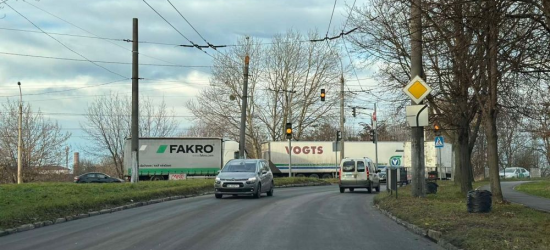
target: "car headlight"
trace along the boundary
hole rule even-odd
[[[217,178],[216,176],[215,181],[216,184],[220,184],[221,182],[221,180],[218,176]]]
[[[248,179],[246,183],[248,184],[255,183],[257,179],[256,177],[252,177]]]

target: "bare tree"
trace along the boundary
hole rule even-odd
[[[55,122],[46,119],[40,111],[34,112],[30,104],[26,104],[23,108],[22,125],[22,168],[23,180],[26,182],[32,182],[38,174],[39,167],[50,165],[59,165],[64,162],[65,156],[64,150],[71,135],[69,132],[62,132],[61,126]],[[17,171],[18,129],[19,103],[10,101],[3,105],[4,112],[0,119],[0,161],[2,176],[7,182],[17,182]]]
[[[236,46],[226,54],[218,54],[214,62],[215,66],[210,87],[202,91],[195,101],[188,102],[187,106],[198,119],[199,123],[206,124],[210,127],[222,127],[224,135],[236,139],[240,128],[239,118],[242,95],[242,88],[243,78],[242,63],[246,54],[250,56],[249,88],[246,128],[247,151],[251,157],[260,157],[261,143],[267,140],[280,140],[284,138],[284,127],[286,122],[292,122],[294,128],[293,139],[300,140],[313,125],[335,120],[335,113],[331,109],[338,101],[338,92],[339,77],[342,71],[338,54],[334,53],[325,43],[306,43],[302,41],[319,37],[316,32],[312,32],[305,36],[293,31],[289,32],[275,36],[269,46],[263,45],[253,39],[241,38],[237,43],[241,46]],[[320,88],[326,89],[327,97],[325,103],[319,100]]]
[[[131,136],[131,101],[129,97],[123,97],[116,93],[111,93],[110,95],[100,97],[93,101],[89,106],[85,117],[86,123],[79,124],[94,143],[84,150],[89,154],[99,157],[105,156],[109,156],[118,177],[122,178],[124,174],[124,148],[125,140]],[[159,106],[155,107],[149,98],[140,98],[140,110],[139,125],[140,137],[163,137],[175,135],[178,126],[174,118],[174,111],[167,110],[166,105],[163,99]]]

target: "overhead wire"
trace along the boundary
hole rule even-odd
[[[238,65],[242,64],[241,63],[222,52],[218,50],[217,49],[217,48],[222,47],[226,47],[225,45],[221,45],[219,46],[213,45],[206,40],[198,31],[185,17],[177,8],[177,7],[170,2],[170,0],[167,0],[174,9],[185,21],[203,40],[208,46],[209,47],[215,50],[215,51]],[[263,73],[267,73],[264,70],[256,68],[258,70]],[[242,45],[243,46],[247,46],[250,44],[246,43],[248,44]],[[210,55],[213,59],[215,59],[214,57]],[[229,68],[233,68],[235,67],[231,67]]]
[[[356,0],[354,0],[354,2],[351,9],[350,10],[350,11],[347,18],[346,17],[346,21],[342,29],[342,33],[344,31],[347,26],[349,19],[356,3]]]
[[[346,42],[343,36],[342,35],[342,40],[347,54],[350,60],[350,64],[360,87],[362,91],[363,89],[363,88],[360,81],[358,76],[351,56],[346,44]],[[354,8],[355,4],[356,4],[356,0],[354,0],[354,2],[351,8],[345,23],[342,29],[342,33],[343,33],[346,27]]]
[[[77,52],[66,45],[51,35],[46,32],[33,22],[6,2],[4,4],[25,19],[35,27],[64,47],[70,51],[74,53],[88,61],[93,64],[111,73],[123,78],[129,78],[125,76],[108,69],[98,64],[93,62],[83,55]]]
[[[106,114],[97,114],[79,113],[57,112],[48,112],[39,111],[35,112],[28,112],[26,113],[33,114],[37,114],[53,116],[84,116],[105,117],[130,117],[133,115],[129,114],[118,114],[114,115]],[[186,118],[192,118],[196,116],[192,115],[155,115],[157,116],[152,115],[150,116],[139,116],[142,117],[165,117]],[[0,111],[0,114],[10,114],[10,112]]]
[[[51,91],[38,93],[30,94],[25,94],[25,96],[29,96],[42,95],[56,93],[72,91],[82,89],[96,87],[110,84],[123,81],[129,80],[132,78],[125,78],[127,79],[122,79],[114,81],[107,82],[99,84],[81,87],[72,88],[63,90]],[[8,97],[6,98],[14,97],[18,97],[21,95],[13,95],[9,96],[0,96],[1,97]]]
[[[34,55],[14,53],[8,52],[4,52],[0,51],[0,54],[6,55],[26,57],[57,60],[71,61],[84,62],[91,62],[98,63],[113,64],[126,65],[130,65],[133,63],[127,62],[106,61],[98,60],[89,60],[69,58],[57,57],[48,56]],[[219,66],[197,65],[189,65],[167,64],[153,64],[141,63],[140,66],[151,66],[168,67],[191,68],[206,68],[221,67]]]
[[[94,36],[95,37],[100,39],[105,40],[111,44],[130,52],[132,52],[132,50],[124,47],[120,45],[109,41],[109,40],[113,40],[113,39],[100,38],[99,36],[79,26],[60,17],[46,10],[35,5],[24,0],[24,2],[48,14],[72,26]],[[167,63],[173,64],[175,63],[171,62],[151,56],[141,53],[139,53],[140,55],[153,59]],[[128,40],[126,40],[122,39],[122,41],[128,42]],[[119,39],[114,40],[119,41]]]
[[[178,33],[185,39],[190,43],[196,48],[209,56],[213,58],[213,56],[211,55],[206,51],[201,48],[201,46],[200,46],[189,39],[173,25],[170,22],[148,3],[144,0],[142,1],[150,8],[160,17],[169,25]]]
[[[330,19],[326,34],[326,37],[328,37],[328,32],[329,32],[333,17],[334,11],[335,11],[335,7],[337,2],[337,0],[335,0],[334,3]]]

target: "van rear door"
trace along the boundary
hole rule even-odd
[[[357,185],[368,187],[368,178],[367,174],[365,161],[357,161]]]
[[[352,186],[356,185],[356,165],[354,160],[344,160],[341,165],[341,185],[343,186],[348,185],[352,185]]]

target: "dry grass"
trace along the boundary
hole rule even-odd
[[[444,238],[456,246],[465,249],[550,249],[550,214],[538,211],[515,204],[493,204],[492,212],[485,214],[472,214],[467,212],[466,197],[459,193],[460,188],[452,183],[440,180],[438,193],[434,195],[429,195],[425,198],[411,198],[409,186],[399,190],[399,199],[388,197],[387,193],[380,193],[375,200],[382,208],[389,211],[400,218],[423,228],[436,230],[442,232]],[[487,182],[475,183],[479,186],[487,184]]]

